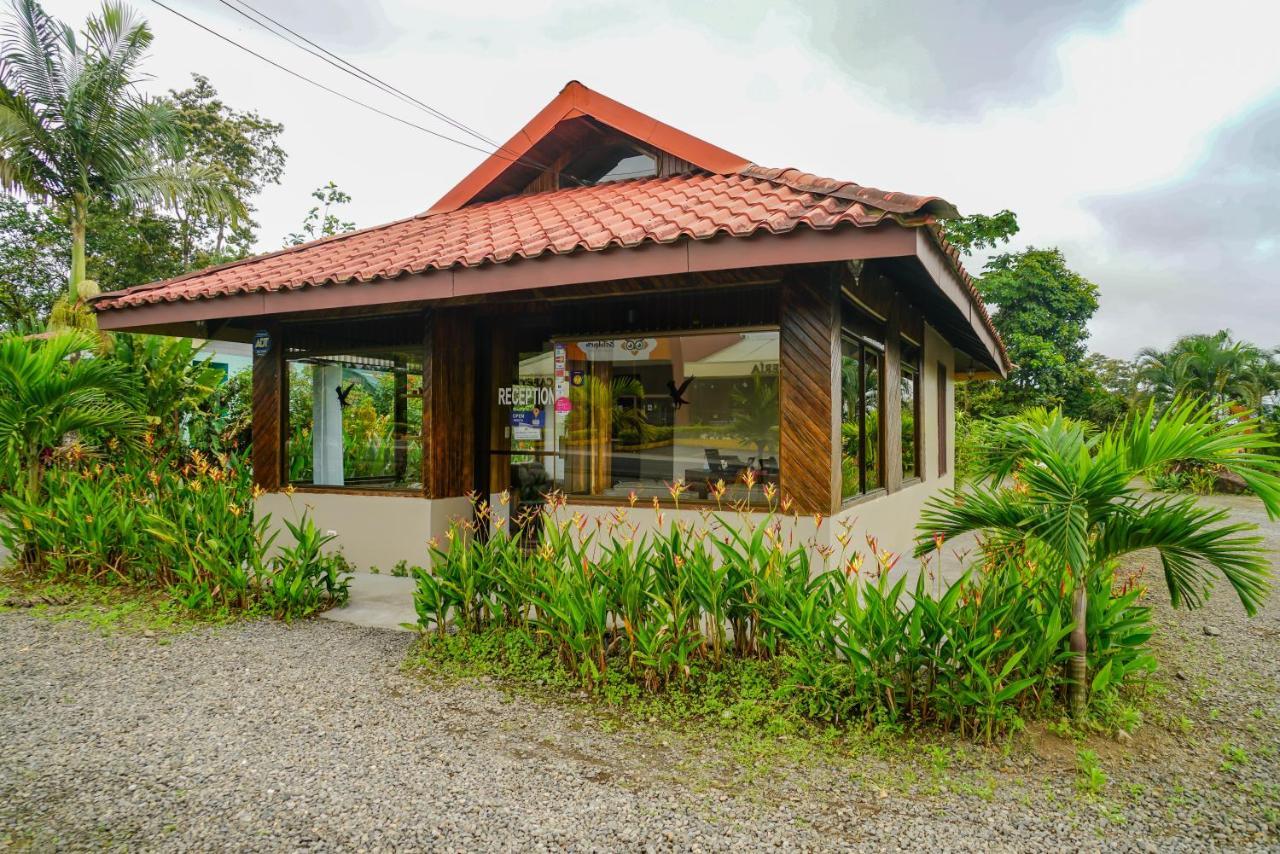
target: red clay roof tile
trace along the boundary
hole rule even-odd
[[[639,179],[511,197],[436,214],[428,214],[324,239],[156,283],[102,295],[94,304],[98,309],[116,309],[162,302],[215,298],[228,295],[387,278],[428,271],[506,262],[514,258],[636,246],[646,242],[667,243],[683,238],[702,240],[724,233],[744,238],[762,230],[779,235],[803,226],[822,231],[842,225],[872,226],[888,218],[906,225],[923,225],[951,206],[939,199],[888,193],[789,170],[751,169],[728,175],[698,173],[676,177]]]

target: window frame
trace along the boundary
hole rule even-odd
[[[289,469],[289,442],[291,434],[290,401],[291,364],[305,360],[292,352],[297,338],[316,334],[318,328],[331,327],[340,328],[352,324],[351,320],[327,319],[318,321],[285,322],[279,326],[281,376],[279,385],[280,399],[279,455],[280,459],[280,488],[298,493],[398,497],[429,497],[428,470],[429,462],[427,452],[430,421],[427,412],[423,412],[418,440],[422,450],[419,471],[420,487],[377,487],[354,485],[332,485],[297,482],[291,479]],[[405,335],[406,344],[381,344],[404,352],[419,350],[423,369],[421,385],[425,396],[430,380],[428,375],[429,355],[424,347],[423,318],[420,314],[389,314],[355,319],[358,324],[392,323],[405,325],[400,332],[418,330],[416,335]],[[357,344],[349,348],[335,348],[357,350],[369,345]]]
[[[885,345],[866,333],[854,330],[846,317],[841,330],[841,359],[847,355],[846,347],[851,345],[857,349],[858,368],[858,423],[860,447],[858,474],[858,491],[851,495],[843,495],[843,478],[841,478],[841,506],[847,506],[887,492],[885,481],[885,433],[886,413],[884,405],[884,385],[886,373]],[[877,407],[876,453],[877,487],[867,489],[866,442],[866,387],[867,365],[866,356],[868,352],[874,353],[877,360],[877,372],[880,395]],[[834,449],[843,464],[843,441]],[[842,413],[845,407],[843,398],[844,388],[842,379],[840,390],[841,395],[840,406]],[[860,325],[866,328],[868,319],[862,315]]]
[[[924,446],[921,419],[922,405],[922,378],[923,348],[904,338],[899,343],[899,372],[900,382],[906,378],[909,372],[912,379],[912,434],[914,469],[909,475],[905,467],[906,456],[904,447],[899,448],[900,455],[899,466],[903,485],[925,480],[923,455]],[[899,399],[900,413],[905,409]]]

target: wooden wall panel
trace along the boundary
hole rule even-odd
[[[836,396],[839,385],[840,361],[839,303],[837,284],[826,268],[812,268],[798,270],[782,282],[780,290],[780,475],[782,492],[792,497],[801,512],[831,514],[839,503],[838,449],[839,423]]]
[[[475,339],[474,320],[470,312],[463,310],[440,310],[427,315],[427,365],[423,368],[428,379],[424,396],[424,449],[427,495],[433,498],[460,497],[474,489],[475,426]]]
[[[283,449],[284,433],[287,428],[287,393],[284,366],[284,346],[278,324],[271,324],[263,327],[271,336],[272,344],[269,352],[262,356],[254,356],[252,366],[252,447],[251,452],[254,484],[264,490],[275,491],[281,487],[283,479]]]

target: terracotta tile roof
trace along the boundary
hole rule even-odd
[[[386,279],[428,271],[503,263],[513,259],[678,241],[682,239],[704,240],[723,233],[743,238],[763,231],[779,235],[803,227],[823,231],[846,225],[865,228],[889,219],[911,227],[931,223],[937,215],[955,214],[950,204],[938,198],[892,193],[823,178],[792,169],[767,169],[751,166],[732,174],[697,173],[667,178],[647,178],[512,197],[441,213],[427,214],[324,239],[162,281],[101,295],[94,303],[97,309],[118,309],[163,302],[205,299],[237,294],[297,289],[325,284]]]

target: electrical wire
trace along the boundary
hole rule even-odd
[[[159,0],[150,0],[155,4],[211,35],[297,79],[316,87],[347,102],[442,140],[450,142],[483,154],[539,169],[546,169],[543,165],[498,151],[491,151],[485,148],[431,129],[417,123],[381,109],[310,78],[242,44]]]
[[[471,127],[451,117],[320,45],[264,12],[241,0],[236,0],[234,5],[228,0],[218,0],[223,5],[261,27],[343,72],[361,81],[375,86],[386,93],[414,106],[493,147],[502,150],[503,146]],[[263,20],[293,37],[291,38],[271,29]],[[301,40],[306,46],[299,44],[294,39]]]

